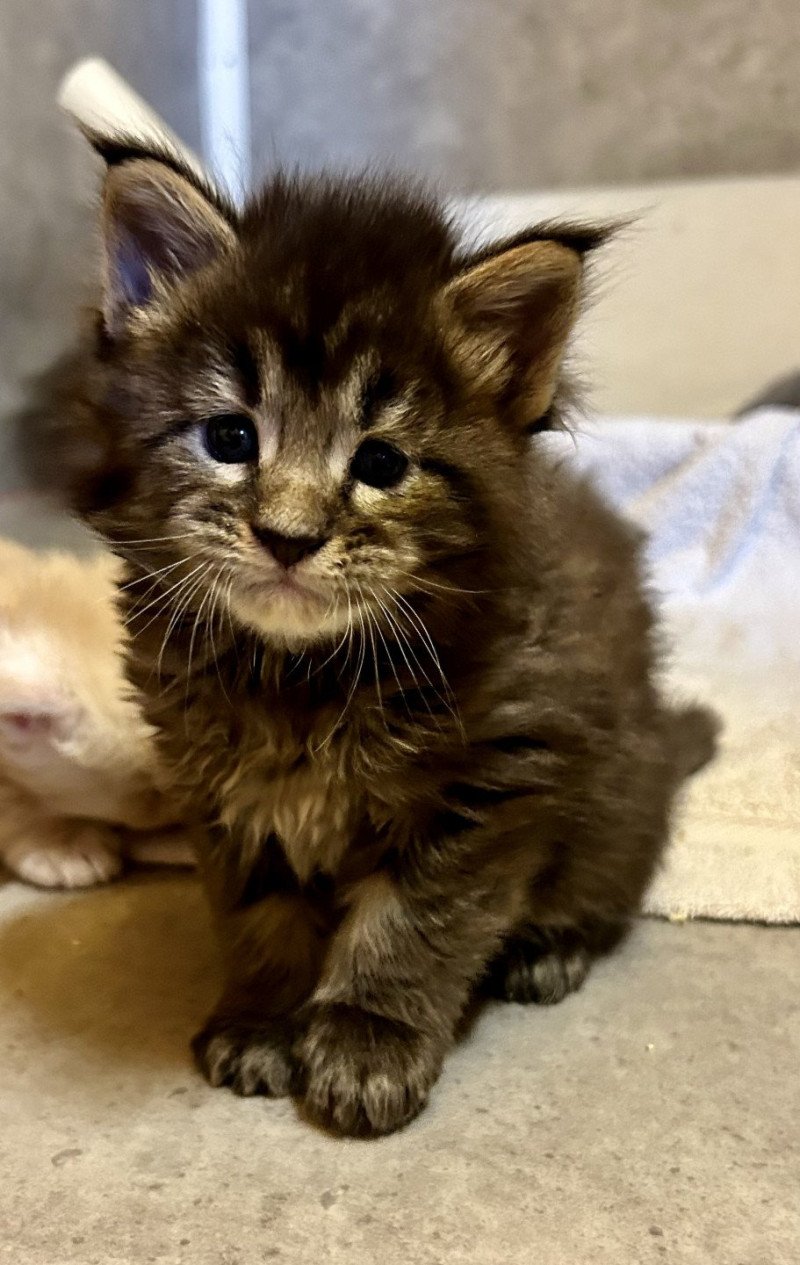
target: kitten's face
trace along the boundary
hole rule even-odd
[[[175,552],[154,544],[152,562],[162,566],[184,556],[187,566],[174,568],[176,577],[193,573],[198,597],[213,590],[224,596],[234,618],[273,638],[295,644],[343,633],[362,608],[394,607],[400,594],[435,583],[477,549],[483,460],[513,476],[516,452],[510,438],[470,421],[454,399],[449,405],[425,361],[432,346],[441,351],[435,330],[420,330],[420,358],[406,353],[397,371],[396,345],[383,350],[371,336],[377,320],[372,314],[363,324],[364,337],[329,381],[306,382],[289,369],[278,337],[265,321],[236,331],[236,350],[209,335],[210,321],[196,337],[175,329],[166,315],[136,349],[135,427],[142,437],[137,457],[136,490],[123,531],[115,506],[115,537],[172,539]]]
[[[276,186],[242,217],[225,216],[181,176],[144,160],[112,169],[106,198],[108,267],[99,406],[114,426],[118,489],[94,520],[117,543],[122,552],[152,568],[163,567],[176,603],[213,621],[221,604],[232,618],[271,640],[295,647],[338,637],[373,616],[387,628],[410,619],[403,604],[412,593],[434,594],[474,573],[521,491],[525,423],[535,422],[552,403],[560,354],[573,312],[580,268],[577,249],[539,238],[468,265],[457,261],[450,231],[436,209],[414,197],[357,186]],[[520,365],[517,331],[525,319],[533,367]]]

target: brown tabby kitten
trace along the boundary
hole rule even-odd
[[[344,1134],[389,1133],[420,1112],[470,997],[479,984],[515,1001],[556,1002],[582,983],[593,956],[613,946],[635,912],[665,843],[672,800],[682,777],[711,753],[713,726],[704,712],[671,713],[655,690],[651,613],[641,586],[636,534],[532,445],[528,433],[553,414],[566,340],[578,309],[584,257],[603,234],[548,226],[467,256],[438,205],[419,191],[367,180],[275,180],[240,214],[167,155],[96,142],[109,165],[102,199],[106,289],[96,328],[56,378],[29,434],[71,484],[74,504],[128,564],[131,581],[147,574],[156,587],[144,596],[136,582],[120,594],[132,641],[129,675],[142,692],[188,812],[209,828],[201,865],[218,924],[227,980],[222,998],[193,1047],[207,1078],[243,1094],[299,1095],[310,1117]]]

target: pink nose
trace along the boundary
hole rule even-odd
[[[317,552],[326,542],[327,537],[290,536],[277,533],[268,528],[253,523],[252,532],[261,545],[265,547],[281,565],[288,569],[307,557]]]

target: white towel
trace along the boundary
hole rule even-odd
[[[800,413],[786,409],[763,410],[736,424],[646,419],[602,420],[582,426],[575,445],[569,436],[551,435],[545,438],[576,469],[588,473],[608,498],[648,532],[648,562],[672,649],[667,684],[679,696],[710,702],[723,718],[724,727],[718,759],[688,785],[666,862],[647,896],[647,911],[676,918],[698,916],[771,922],[800,922]]]

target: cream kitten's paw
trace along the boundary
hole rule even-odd
[[[83,888],[110,881],[120,873],[122,865],[117,838],[113,830],[103,825],[89,822],[62,822],[57,826],[44,826],[39,834],[16,839],[4,847],[2,857],[7,867],[21,879],[40,887]]]

